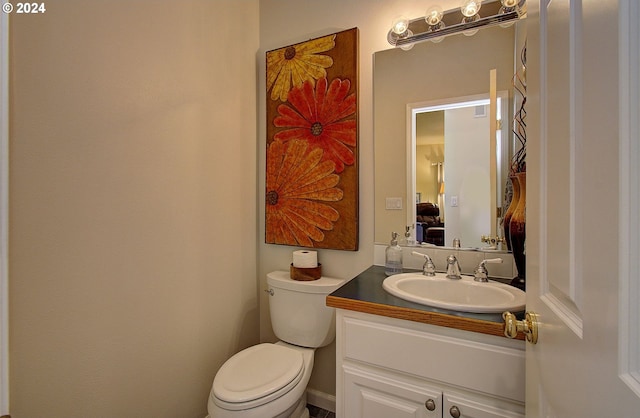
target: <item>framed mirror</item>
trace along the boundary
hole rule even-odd
[[[411,50],[392,49],[374,53],[375,212],[375,243],[387,244],[392,232],[398,232],[402,236],[408,224],[415,228],[418,204],[432,203],[443,214],[438,219],[442,225],[442,236],[437,245],[452,246],[453,237],[460,239],[462,247],[481,247],[480,235],[501,236],[500,214],[498,208],[502,206],[502,192],[505,188],[509,162],[514,146],[510,128],[513,111],[512,79],[520,50],[526,37],[524,20],[505,28],[498,26],[483,28],[473,36],[458,35],[446,37],[442,42],[434,43],[429,41],[415,44]],[[480,151],[464,141],[474,132],[482,128],[470,128],[466,133],[454,116],[449,117],[450,130],[458,130],[458,139],[448,146],[445,139],[431,150],[418,152],[420,129],[418,120],[423,108],[445,109],[463,99],[468,102],[489,99],[491,70],[495,70],[495,87],[501,99],[502,138],[497,148]],[[429,163],[435,167],[436,182],[428,190],[419,185],[423,180],[416,178],[418,154],[429,155]],[[484,104],[475,103],[465,106],[469,111],[482,113]],[[460,231],[464,224],[474,224],[474,231],[467,237]],[[473,172],[477,169],[470,161],[486,163],[486,172]],[[477,206],[486,204],[479,201],[494,203],[480,215]],[[456,190],[453,182],[447,188],[447,180],[455,180],[455,176],[463,179]],[[470,184],[471,179],[483,179],[485,187]],[[442,161],[438,161],[437,148],[443,148]],[[412,229],[412,238],[416,240],[416,230]],[[448,148],[452,154],[446,162]],[[483,110],[489,114],[488,106]],[[436,117],[443,119],[444,113]],[[493,186],[485,186],[494,181]]]

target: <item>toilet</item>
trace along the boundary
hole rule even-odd
[[[335,310],[325,305],[326,296],[342,285],[345,281],[326,277],[310,281],[296,281],[291,279],[289,271],[276,271],[267,275],[271,322],[275,335],[281,340],[275,343],[262,343],[240,351],[224,363],[215,376],[208,403],[208,418],[308,418],[310,413],[306,407],[306,389],[313,367],[315,349],[329,344],[335,339]]]

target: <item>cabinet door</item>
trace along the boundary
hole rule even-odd
[[[447,393],[443,393],[443,418],[525,418],[524,410],[523,406],[499,401],[492,398],[484,398],[476,396],[472,399],[466,395]]]
[[[344,365],[344,417],[354,418],[442,418],[442,392],[437,388],[427,385],[420,381],[391,374],[378,374]]]

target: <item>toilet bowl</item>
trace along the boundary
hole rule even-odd
[[[262,343],[240,351],[226,361],[215,376],[208,402],[208,418],[309,418],[309,413],[306,407],[306,388],[313,369],[315,349],[329,344],[335,339],[335,310],[326,306],[325,301],[327,295],[343,284],[342,280],[323,277],[313,281],[293,281],[287,271],[278,271],[267,274],[270,314],[274,332],[280,341],[273,343]]]
[[[210,417],[221,418],[264,418],[268,417],[287,418],[302,418],[309,415],[306,409],[306,389],[313,367],[314,349],[300,347],[281,342],[275,344],[267,343],[256,345],[238,353],[228,360],[219,371],[215,378],[208,404]]]

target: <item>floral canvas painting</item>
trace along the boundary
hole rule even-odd
[[[266,226],[265,239],[267,243],[307,247],[349,250],[358,250],[358,30],[356,28],[266,52],[267,124],[266,190],[265,195]]]

